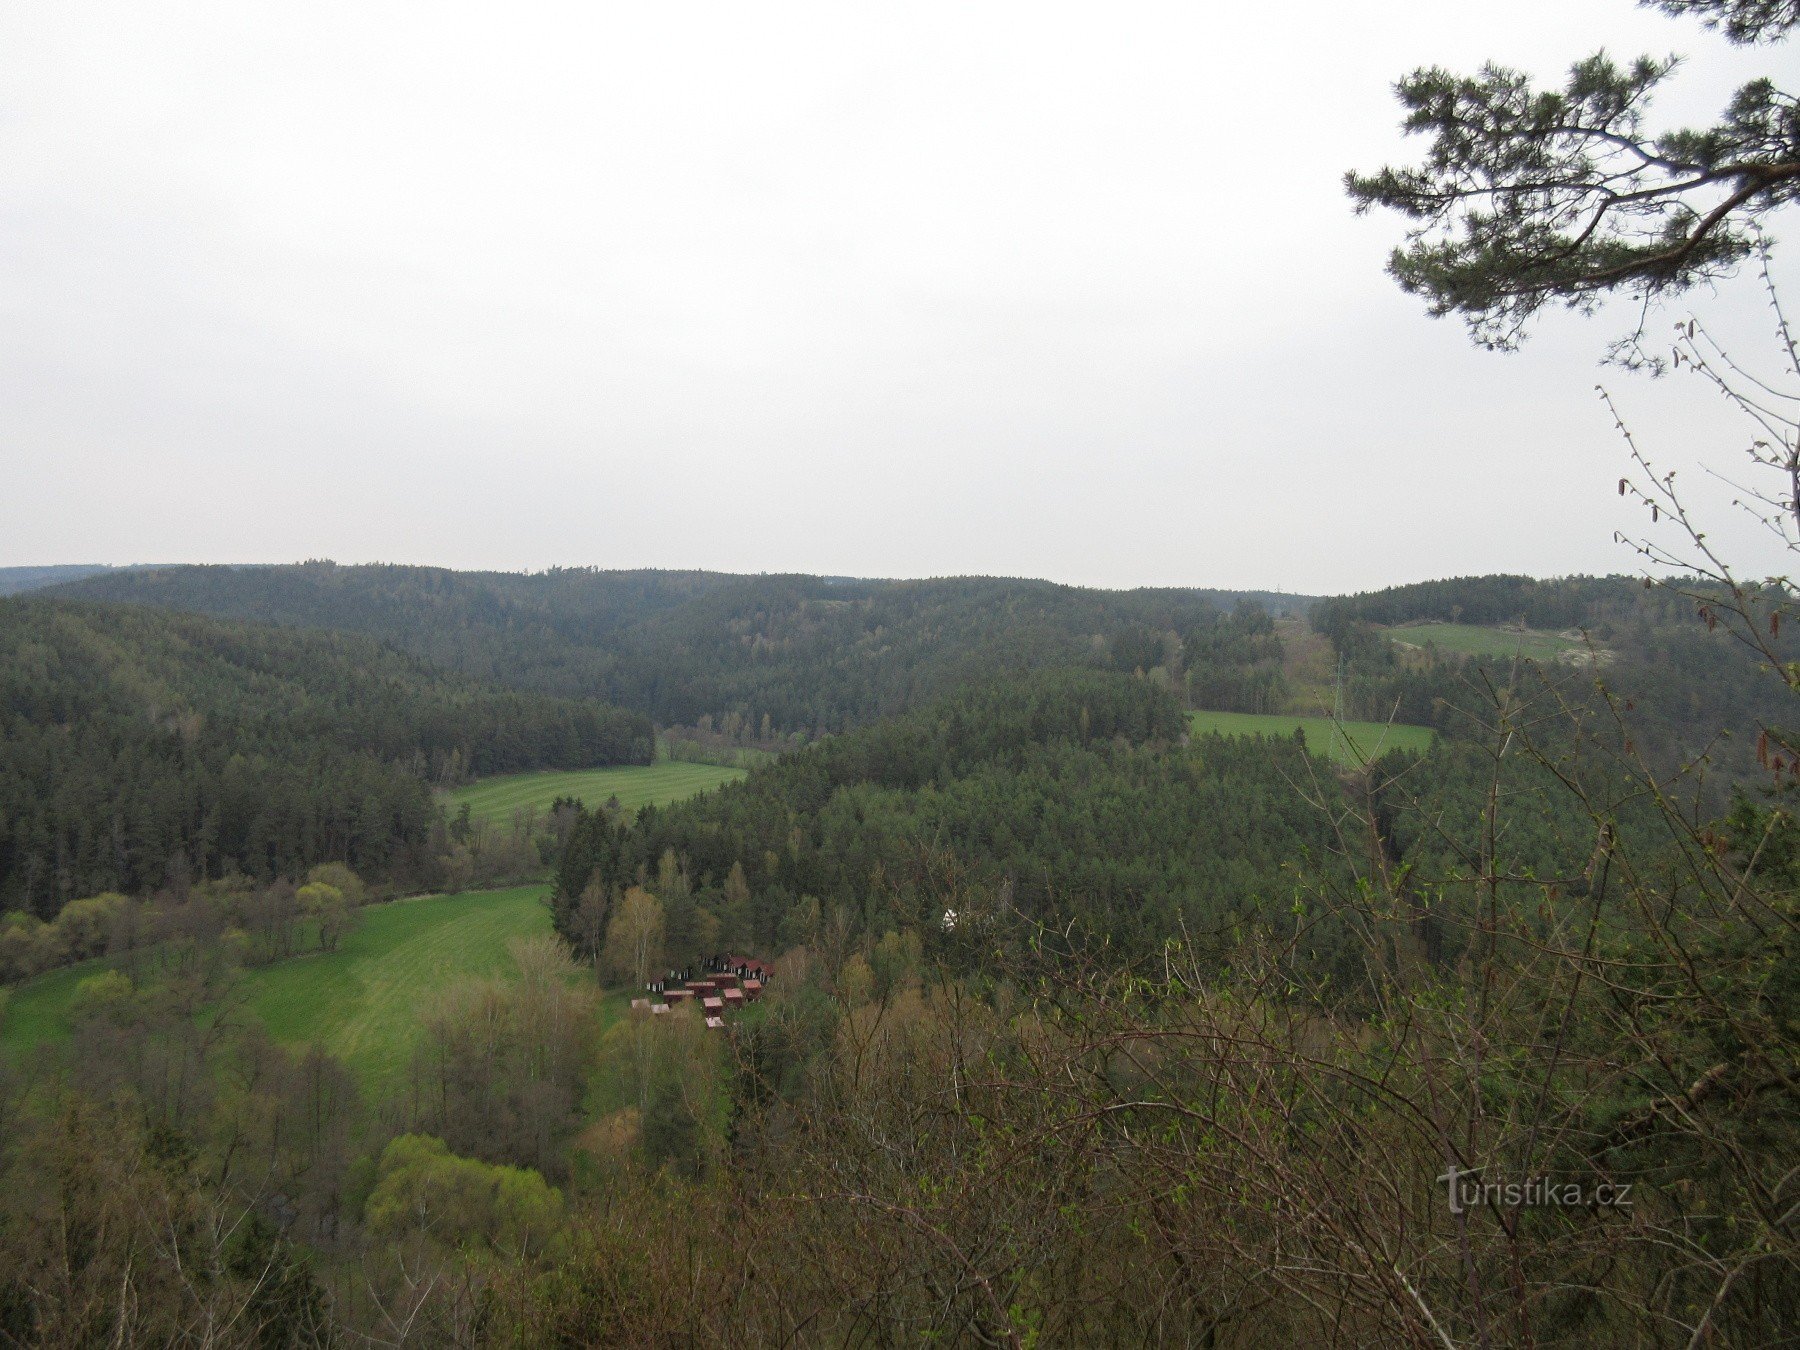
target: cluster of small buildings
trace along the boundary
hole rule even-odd
[[[633,999],[631,1007],[636,1014],[667,1015],[673,1007],[692,1001],[699,1007],[709,1029],[722,1030],[726,1015],[757,999],[775,974],[772,966],[756,959],[734,955],[721,955],[707,959],[702,973],[671,970],[666,978],[646,984],[646,997]]]

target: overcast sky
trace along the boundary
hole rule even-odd
[[[1351,216],[1340,175],[1407,157],[1390,85],[1419,63],[1471,69],[1489,57],[1551,78],[1593,49],[1690,55],[1654,120],[1708,121],[1743,78],[1794,64],[1791,50],[1747,52],[1622,0],[1243,4],[848,3],[195,3],[14,0],[0,8],[0,562],[384,560],[516,569],[561,563],[896,576],[997,573],[1103,585],[1186,584],[1330,592],[1461,573],[1631,570],[1613,539],[1624,451],[1592,391],[1605,378],[1654,453],[1727,462],[1745,436],[1694,383],[1603,373],[1595,360],[1629,315],[1543,323],[1519,356],[1476,351],[1458,321],[1432,321],[1381,272],[1400,222]],[[1743,281],[1686,302],[1762,353],[1762,298]]]

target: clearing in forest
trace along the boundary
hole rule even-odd
[[[422,1017],[443,990],[464,978],[510,978],[515,968],[508,944],[512,938],[550,934],[552,927],[543,884],[499,890],[412,898],[368,905],[358,912],[358,923],[335,951],[308,953],[244,971],[212,1015],[254,1013],[277,1042],[297,1048],[316,1043],[346,1062],[367,1089],[391,1086],[404,1074],[420,1032]],[[104,958],[46,974],[14,988],[0,1028],[0,1050],[18,1055],[43,1042],[60,1043],[70,1035],[69,1009],[81,979],[122,963]]]
[[[1557,661],[1563,653],[1579,650],[1585,645],[1579,640],[1555,633],[1451,623],[1430,622],[1389,628],[1386,635],[1393,641],[1415,647],[1433,646],[1444,652],[1465,655],[1508,657],[1516,655],[1547,662]]]
[[[468,802],[472,820],[500,829],[510,825],[515,811],[534,807],[541,816],[558,797],[575,797],[594,810],[616,795],[626,810],[678,801],[744,777],[745,769],[675,761],[661,761],[648,765],[631,765],[569,771],[541,771],[483,778],[444,794],[452,814]]]
[[[1347,765],[1360,764],[1393,750],[1401,749],[1422,752],[1429,749],[1434,732],[1427,727],[1359,721],[1335,722],[1329,717],[1274,714],[1192,711],[1188,716],[1193,734],[1246,735],[1292,738],[1297,729],[1305,731],[1308,750]]]

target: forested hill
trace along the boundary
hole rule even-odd
[[[1401,719],[1444,725],[1464,720],[1448,707],[1463,702],[1470,685],[1501,677],[1511,662],[1507,638],[1521,626],[1535,635],[1580,630],[1581,641],[1566,642],[1567,695],[1586,697],[1596,682],[1628,706],[1635,743],[1665,771],[1704,753],[1719,786],[1757,780],[1766,774],[1755,753],[1760,730],[1787,727],[1793,714],[1786,682],[1770,678],[1764,653],[1713,631],[1696,596],[1707,593],[1704,584],[1646,587],[1640,578],[1578,576],[1550,579],[1497,575],[1445,579],[1318,601],[1309,615],[1312,627],[1329,638],[1342,662],[1345,705],[1359,716],[1385,717],[1398,708]],[[1440,624],[1495,628],[1496,647],[1481,655],[1402,650],[1432,644]],[[1787,660],[1800,659],[1800,641],[1788,631],[1766,639]],[[1588,666],[1590,647],[1598,648],[1596,680],[1574,674]],[[1489,676],[1473,677],[1475,666],[1490,666]]]
[[[147,891],[171,881],[237,869],[257,878],[288,875],[318,860],[343,860],[375,877],[400,877],[416,866],[435,818],[430,784],[472,774],[650,760],[654,744],[648,719],[597,703],[485,686],[437,671],[364,637],[301,631],[150,610],[28,597],[0,604],[0,908],[51,909],[62,900],[107,889]]]
[[[1641,583],[1622,576],[1540,579],[1520,575],[1499,574],[1428,581],[1321,600],[1310,611],[1314,628],[1334,638],[1356,623],[1390,625],[1426,620],[1484,625],[1524,623],[1528,628],[1557,630],[1592,626],[1634,611]]]
[[[1092,590],[1039,581],[987,578],[893,581],[679,572],[558,569],[536,574],[458,572],[435,568],[307,564],[249,569],[191,566],[95,577],[58,588],[55,593],[369,634],[447,670],[524,689],[598,697],[646,713],[665,725],[731,718],[756,730],[814,733],[870,722],[949,690],[965,679],[1012,671],[1072,665],[1148,672],[1177,660],[1183,642],[1209,633],[1241,598],[1284,609],[1304,607],[1307,598],[1188,589]]]
[[[95,575],[104,574],[114,569],[104,564],[66,564],[57,565],[0,567],[0,596],[7,596],[69,582]]]
[[[1212,738],[1195,754],[1181,748],[1186,724],[1177,700],[1147,680],[1099,671],[1063,671],[977,684],[903,715],[780,758],[714,794],[639,815],[623,833],[592,816],[572,835],[557,876],[558,927],[577,944],[605,926],[579,908],[588,896],[617,890],[642,869],[653,875],[665,908],[667,950],[677,964],[722,946],[776,951],[817,937],[821,916],[837,912],[857,932],[942,932],[944,910],[956,910],[969,925],[1010,925],[1014,911],[1109,942],[1121,960],[1151,955],[1183,927],[1219,941],[1251,918],[1287,912],[1298,866],[1331,869],[1331,819],[1308,806],[1292,785],[1311,778],[1303,748],[1297,742]]]

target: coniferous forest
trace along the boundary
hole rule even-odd
[[[1189,1337],[1198,1319],[1245,1343],[1266,1343],[1270,1311],[1203,1280],[1171,1292],[1162,1273],[1201,1259],[1248,1281],[1301,1232],[1357,1327],[1407,1326],[1406,1305],[1367,1288],[1356,1251],[1380,1190],[1410,1184],[1430,1204],[1438,1110],[1496,1152],[1638,1192],[1660,1217],[1710,1229],[1712,1208],[1769,1186],[1796,1136],[1774,1051],[1791,1026],[1792,949],[1767,926],[1784,922],[1799,854],[1768,666],[1723,643],[1675,592],[1602,579],[1473,578],[1269,611],[1251,598],[1077,594],[1033,608],[1044,588],[1003,582],[938,583],[944,615],[909,599],[926,644],[867,659],[867,617],[809,639],[825,692],[879,670],[896,705],[832,732],[763,730],[757,702],[619,705],[536,689],[544,644],[520,642],[522,669],[469,676],[466,652],[437,665],[410,646],[427,624],[396,600],[393,635],[357,621],[276,625],[40,591],[3,603],[7,917],[0,921],[0,969],[24,1010],[60,979],[75,996],[6,1068],[9,1177],[64,1180],[12,1189],[0,1235],[17,1278],[0,1313],[15,1339],[97,1326],[151,1216],[178,1210],[219,1262],[200,1300],[283,1344],[389,1332],[402,1305],[420,1340],[650,1340],[703,1304],[701,1338],[900,1326],[992,1329],[990,1306],[928,1295],[952,1239],[1061,1339]],[[487,954],[505,974],[418,991],[400,1068],[370,1077],[258,1012],[260,981],[351,954],[382,925],[383,896],[537,879],[541,934]],[[495,834],[458,817],[441,791],[498,773],[648,762],[660,706],[714,730],[713,748],[767,746],[742,782],[661,807],[566,799]],[[1594,1211],[1483,1238],[1477,1261],[1523,1261],[1533,1282],[1585,1263],[1680,1282],[1661,1242]],[[1307,710],[1305,699],[1434,729],[1431,746],[1346,759],[1305,729],[1249,736],[1194,731],[1188,709],[1230,707]],[[763,598],[754,623],[721,648],[671,648],[669,687],[777,691],[758,655],[796,616]],[[1442,651],[1409,625],[1515,618],[1581,631],[1575,660]],[[1432,1017],[1500,1044],[1530,1044],[1554,1017],[1557,1058],[1498,1058],[1473,1085],[1430,1056],[1420,1000],[1448,999]],[[758,997],[712,1029],[682,1004],[659,1016],[629,1004],[703,978],[723,954],[760,972]],[[131,1315],[142,1338],[190,1335],[189,1266],[170,1255]],[[657,1235],[681,1213],[729,1232],[673,1285]],[[1010,592],[1022,635],[1006,661],[956,622]],[[105,1192],[119,1211],[80,1249],[46,1230],[54,1212]],[[1793,1292],[1774,1268],[1733,1305],[1742,1327],[1780,1326]],[[1623,1299],[1538,1312],[1574,1336],[1635,1325]],[[1705,1005],[1667,1020],[1689,967],[1666,960],[1669,942],[1703,953]],[[209,573],[258,597],[301,567]],[[1678,807],[1657,785],[1662,763],[1684,764],[1697,795]],[[1289,1230],[1280,1214],[1325,1177],[1312,1228]],[[1682,759],[1709,724],[1743,750]],[[1454,1003],[1473,970],[1496,980],[1486,1006]],[[1658,1081],[1697,1093],[1671,1130]],[[1287,1309],[1282,1335],[1310,1336],[1313,1313]],[[744,1283],[731,1263],[749,1258],[781,1277]],[[1627,1054],[1651,1026],[1666,1063]],[[780,582],[801,615],[817,585]],[[1691,915],[1660,910],[1669,877]]]
[[[50,917],[66,900],[105,891],[153,892],[168,884],[238,873],[267,881],[333,860],[396,884],[424,879],[434,821],[431,786],[524,769],[649,762],[654,734],[648,718],[596,702],[517,692],[438,672],[368,639],[213,620],[141,608],[32,600],[0,601],[0,734],[7,748],[0,770],[0,904]]]
[[[1353,579],[1431,576],[1406,560],[1584,556],[1566,539],[1561,482],[1502,483],[1464,470],[1514,406],[1458,408],[1408,362],[1383,358],[1380,434],[1397,442],[1455,414],[1428,463],[1459,486],[1458,518],[1424,521],[1410,498],[1337,547],[1302,537],[1331,523],[1316,505],[1312,455],[1330,456],[1330,511],[1373,472],[1335,444],[1281,442],[1271,424],[1371,378],[1354,334],[1317,370],[1323,298],[1307,314],[1307,371],[1270,375],[1253,434],[1219,416],[1219,438],[1267,439],[1266,502],[1174,500],[1172,457],[1199,452],[1127,354],[1190,303],[1179,277],[1157,274],[1155,322],[1111,318],[1105,267],[1029,304],[1011,290],[1045,241],[1012,239],[972,268],[1005,320],[864,387],[832,362],[850,327],[882,320],[830,270],[855,250],[809,210],[778,237],[783,266],[833,281],[831,329],[783,340],[789,273],[768,264],[739,301],[768,328],[711,358],[680,361],[681,413],[630,439],[665,346],[695,326],[688,293],[730,288],[732,265],[654,292],[657,324],[472,378],[469,358],[579,308],[615,246],[632,196],[556,216],[557,276],[533,273],[533,173],[563,163],[477,137],[479,155],[414,159],[429,118],[407,121],[405,171],[378,168],[379,102],[348,102],[361,173],[392,182],[330,205],[377,235],[403,201],[439,229],[484,338],[446,367],[375,356],[400,332],[423,353],[443,310],[382,305],[430,251],[343,270],[371,298],[357,318],[356,398],[320,399],[311,384],[263,422],[258,454],[337,461],[334,438],[441,397],[427,475],[400,464],[410,510],[349,557],[447,538],[461,436],[519,457],[482,484],[487,550],[468,558],[631,556],[636,516],[675,534],[740,494],[770,561],[806,526],[845,549],[919,527],[906,546],[1005,558],[984,493],[1039,513],[1102,576],[1257,515],[1257,554],[1214,576],[1304,576],[1296,557],[1345,593],[594,567],[476,570],[399,563],[132,563],[83,537],[0,569],[0,1347],[1790,1347],[1800,1341],[1800,344],[1782,306],[1785,252],[1771,224],[1800,197],[1800,100],[1762,76],[1706,126],[1655,131],[1651,99],[1681,62],[1597,53],[1549,78],[1495,64],[1401,75],[1399,159],[1341,180],[1350,208],[1386,225],[1392,281],[1428,315],[1459,321],[1483,352],[1515,350],[1556,309],[1633,324],[1607,348],[1607,379],[1667,374],[1740,439],[1708,443],[1679,473],[1653,449],[1710,424],[1664,409],[1647,420],[1600,390],[1621,465],[1604,574],[1474,573],[1353,590]],[[126,464],[131,363],[167,342],[216,418],[165,422],[136,406],[165,444],[263,413],[265,371],[221,357],[214,386],[189,328],[215,328],[309,382],[309,348],[213,316],[144,330],[82,367],[96,502]],[[340,64],[408,101],[448,70],[457,105],[498,103],[456,14],[437,16],[441,46],[395,79],[377,42],[294,42],[264,16],[234,17],[230,37],[290,76],[325,119]],[[1777,70],[1800,8],[1766,0],[1644,0],[1639,16]],[[929,529],[897,504],[859,501],[846,533],[762,440],[932,484]],[[753,51],[768,26],[803,80],[805,29],[779,8],[715,42],[705,22],[670,50],[717,75],[786,84]],[[1021,404],[1111,409],[1105,436],[1078,419],[1018,439],[1030,473],[960,463],[953,423],[1006,429]],[[575,438],[582,458],[538,474],[528,438],[498,435],[569,383],[606,409]],[[659,173],[650,246],[615,250],[650,279],[689,231],[731,233],[755,213],[680,210],[674,176]],[[831,113],[830,161],[886,137],[873,69],[816,96]],[[1240,398],[1282,306],[1174,368]],[[1762,363],[1673,304],[1751,285],[1773,355]],[[1098,93],[1073,110],[1092,146],[1056,143],[1057,201],[1097,145],[1126,182],[1126,139]],[[1367,51],[1436,13],[1353,17],[1314,79],[1361,77]],[[775,194],[745,130],[715,162],[682,157],[683,173],[730,193]],[[913,386],[1027,364],[1039,382],[982,386],[979,415],[918,403]],[[740,108],[637,106],[624,142],[648,145],[687,115],[737,129]],[[436,175],[509,214],[488,232],[424,210]],[[840,395],[895,441],[845,444],[802,426]],[[1025,192],[1028,154],[906,194],[934,207],[991,179]],[[640,48],[622,27],[602,71],[572,42],[582,79],[629,91]],[[295,273],[253,271],[256,257],[205,249],[222,294],[237,268],[289,305]],[[531,83],[532,144],[557,142],[555,80]],[[1493,542],[1487,490],[1544,518]],[[22,420],[54,399],[59,309]],[[1091,370],[1058,345],[1069,314],[1105,341]],[[1006,61],[1028,63],[1055,16],[1004,30]],[[81,29],[68,44],[101,68],[133,44]],[[328,276],[329,212],[290,214]],[[956,309],[910,273],[891,309]],[[1073,484],[1104,461],[1132,512]],[[1067,91],[990,115],[1019,132]],[[0,79],[0,137],[34,136]],[[104,273],[102,234],[79,232],[82,275]],[[784,404],[783,366],[806,365],[805,407]],[[1266,45],[1312,60],[1292,16]],[[505,165],[492,194],[469,191],[482,155]],[[50,450],[12,475],[29,496]],[[750,371],[755,397],[734,403],[732,380]]]

